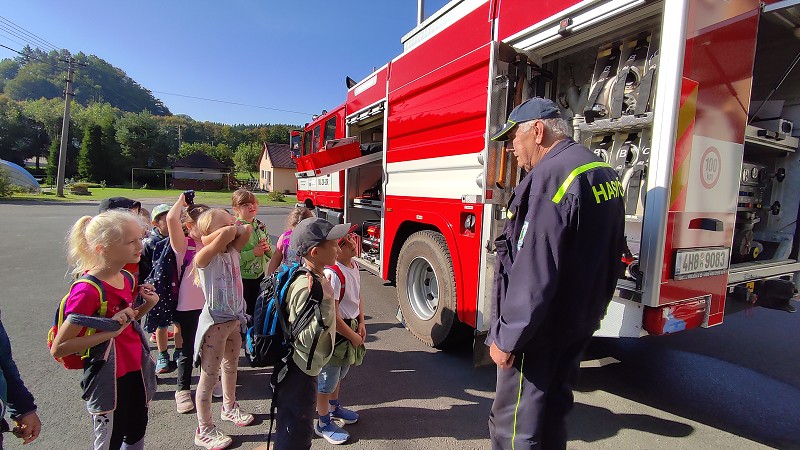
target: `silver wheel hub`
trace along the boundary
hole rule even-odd
[[[438,281],[432,266],[428,260],[422,257],[416,257],[409,266],[406,289],[411,308],[418,317],[423,320],[430,320],[434,315],[438,306],[439,296]]]

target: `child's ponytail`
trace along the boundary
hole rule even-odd
[[[74,267],[72,274],[79,275],[95,265],[96,255],[89,247],[89,243],[86,236],[88,225],[93,218],[90,216],[84,216],[77,220],[70,230],[67,239],[67,259],[69,264]]]
[[[139,216],[128,210],[110,210],[93,217],[85,216],[78,219],[72,227],[67,237],[67,256],[69,264],[74,266],[73,274],[80,275],[102,263],[102,256],[97,250],[97,246],[107,247],[112,243],[120,241],[123,236],[125,224],[132,222],[142,227],[142,233],[146,229],[146,225]]]

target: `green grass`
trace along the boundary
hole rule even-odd
[[[253,179],[258,180],[259,178],[259,172],[257,171],[252,172],[252,178],[250,172],[245,172],[237,171],[234,175],[236,179],[241,180],[249,180]]]
[[[166,203],[173,203],[183,191],[179,190],[108,188],[90,187],[91,196],[69,194],[69,189],[65,187],[65,197],[61,198],[55,195],[55,189],[45,190],[38,194],[15,193],[7,200],[52,201],[70,202],[93,201],[99,201],[103,199],[117,196],[130,198],[141,201],[162,201]],[[195,199],[196,203],[204,203],[214,205],[222,205],[229,206],[231,201],[231,192],[223,191],[197,191]],[[255,193],[260,205],[265,206],[295,205],[296,197],[292,195],[285,195],[285,202],[277,202],[268,200],[266,193]]]

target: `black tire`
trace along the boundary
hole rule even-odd
[[[412,234],[403,245],[399,255],[397,267],[397,288],[398,302],[407,328],[422,342],[432,347],[443,349],[462,341],[466,334],[467,327],[458,320],[456,310],[456,287],[452,259],[445,240],[440,233],[426,230]]]

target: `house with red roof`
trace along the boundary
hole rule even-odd
[[[259,158],[259,188],[266,191],[275,191],[284,193],[295,194],[297,185],[295,176],[296,168],[295,162],[291,157],[289,144],[269,143],[264,143],[261,154]]]

